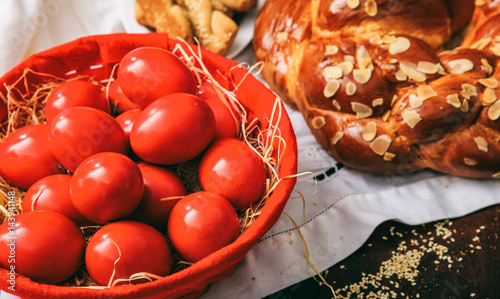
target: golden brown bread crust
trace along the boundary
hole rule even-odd
[[[229,17],[220,11],[214,10],[210,0],[183,0],[192,24],[193,30],[196,36],[199,40],[201,46],[213,52],[223,55],[228,51],[236,36],[238,29],[237,24]]]
[[[136,18],[140,24],[146,26],[154,28],[159,32],[165,32],[174,37],[179,37],[189,42],[193,42],[193,35],[190,26],[191,26],[186,14],[181,6],[177,5],[171,0],[136,0]]]
[[[235,11],[242,12],[247,12],[251,10],[257,3],[257,0],[217,0],[222,4],[227,7]]]
[[[476,0],[475,3],[476,4],[475,9],[473,14],[472,25],[473,23],[475,27],[480,25],[485,21],[492,15],[498,13],[500,8],[500,0]]]
[[[263,77],[274,91],[287,103],[301,111],[316,139],[335,159],[350,167],[370,172],[388,174],[404,174],[427,168],[454,175],[478,178],[500,178],[500,64],[500,0],[358,0],[268,0],[257,18],[254,36],[254,49],[257,60],[264,62]],[[452,50],[442,51],[447,41],[469,23],[468,33],[460,47]]]
[[[225,55],[235,40],[239,27],[232,18],[235,12],[247,12],[256,6],[256,0],[136,0],[135,18],[142,25],[153,29],[157,32],[166,32],[174,39],[178,37],[188,42],[194,43],[198,43],[204,48],[221,55]]]

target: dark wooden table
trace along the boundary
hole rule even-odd
[[[486,298],[494,299],[500,298],[500,225],[499,221],[500,205],[496,205],[456,219],[448,219],[417,226],[410,226],[393,221],[381,223],[361,248],[344,260],[322,273],[328,283],[335,290],[336,298]],[[266,297],[266,299],[291,298],[295,299],[308,298],[331,299],[333,295],[331,289],[314,278],[310,278]]]

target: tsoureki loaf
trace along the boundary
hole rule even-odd
[[[388,174],[405,174],[427,168],[454,175],[477,178],[500,178],[500,65],[500,0],[295,0],[268,0],[257,18],[254,37],[255,59],[264,63],[262,75],[269,85],[284,101],[300,110],[317,140],[335,159],[349,167],[375,173]],[[460,46],[445,50],[450,40],[462,33]]]

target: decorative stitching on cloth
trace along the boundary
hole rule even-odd
[[[316,175],[309,179],[310,180],[317,183],[321,183],[326,181],[326,180],[334,177],[339,174],[339,171],[345,166],[341,163],[335,163],[337,164]]]
[[[296,230],[306,225],[325,213],[335,205],[346,198],[354,195],[363,194],[374,194],[382,192],[388,190],[386,189],[382,190],[371,192],[358,192],[348,193],[344,195],[331,204],[327,207],[306,221],[296,227],[294,227],[278,232],[272,234],[263,238],[257,242],[257,244],[274,237],[283,234]],[[410,184],[396,187],[398,188],[414,184],[444,176],[444,174],[438,174],[438,173],[430,177],[415,181]]]

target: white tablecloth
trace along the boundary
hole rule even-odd
[[[413,175],[397,176],[378,176],[342,168],[332,174],[331,168],[338,167],[337,163],[322,150],[313,138],[299,112],[288,109],[296,132],[299,150],[299,173],[313,172],[299,177],[296,190],[305,196],[305,219],[303,213],[303,202],[295,192],[284,209],[297,223],[306,240],[312,262],[321,272],[345,258],[362,245],[378,224],[391,219],[414,225],[446,218],[462,216],[477,210],[500,202],[500,184],[495,180],[473,180],[442,175],[426,170]],[[0,74],[4,73],[31,54],[86,35],[102,34],[125,31],[122,18],[123,4],[120,0],[3,0],[0,12]],[[315,275],[305,259],[303,244],[295,227],[288,217],[282,216],[278,222],[248,254],[243,264],[239,266],[231,277],[215,284],[205,298],[259,298]],[[254,63],[251,46],[234,59],[240,62]],[[325,179],[315,184],[311,177],[322,174]]]

